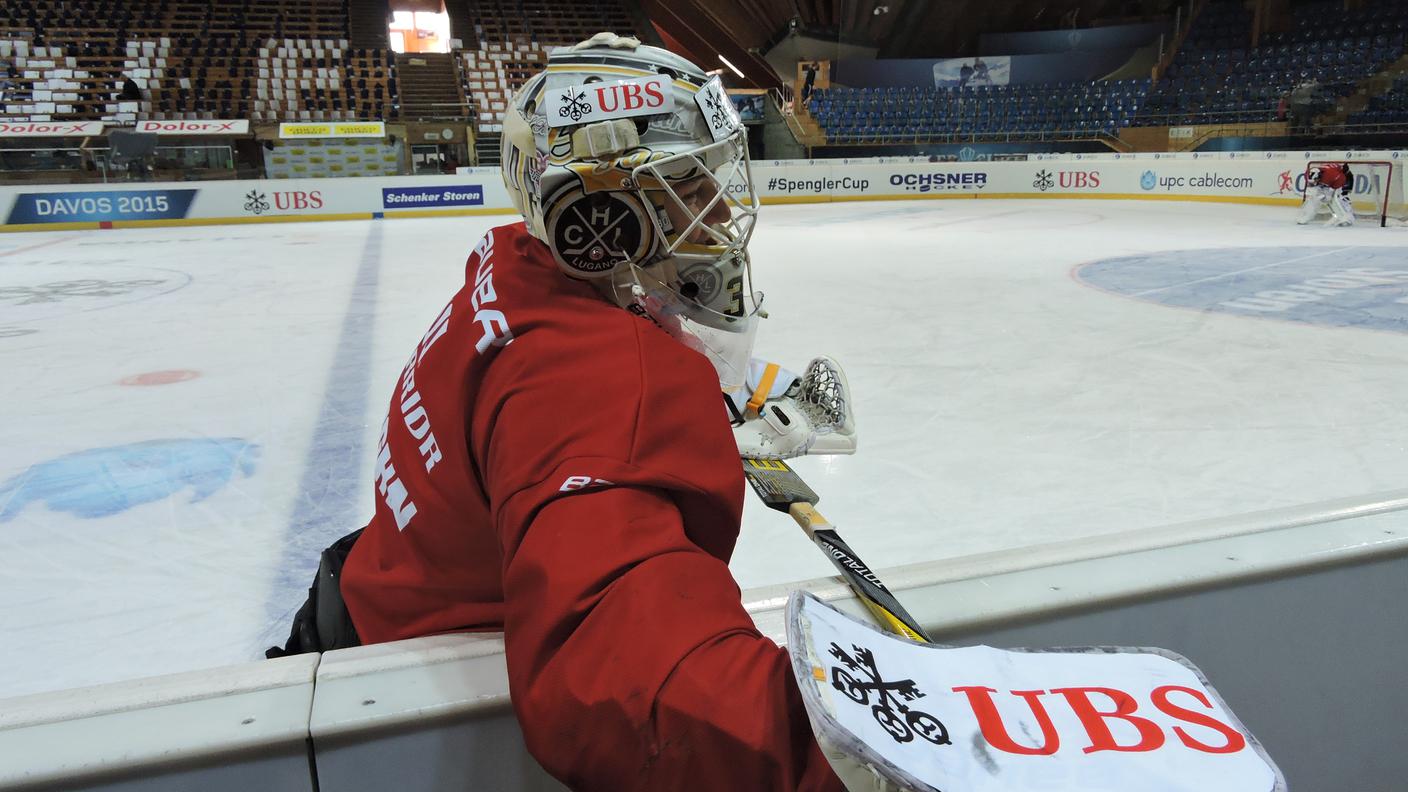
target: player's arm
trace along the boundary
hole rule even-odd
[[[521,521],[513,517],[528,504],[513,504],[499,526],[504,558],[505,628],[512,699],[530,751],[551,773],[577,790],[745,789],[788,790],[838,790],[842,788],[816,744],[783,650],[757,633],[725,563],[700,549],[687,537],[680,510],[665,491],[633,487],[604,487],[556,497]]]

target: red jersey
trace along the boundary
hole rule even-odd
[[[720,402],[717,375],[708,361],[647,321],[605,301],[591,285],[562,275],[548,249],[519,223],[490,230],[467,261],[466,282],[425,334],[397,382],[378,448],[374,516],[345,562],[340,588],[360,637],[366,644],[457,630],[504,630],[512,700],[529,749],[548,771],[575,789],[842,789],[814,740],[784,651],[757,633],[727,566],[739,530],[744,484],[734,440]]]
[[[1323,186],[1338,190],[1344,187],[1346,183],[1346,175],[1344,166],[1332,163],[1320,166],[1320,177],[1319,184]]]

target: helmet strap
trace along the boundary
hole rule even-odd
[[[586,125],[571,132],[572,156],[578,159],[599,159],[635,148],[640,145],[640,138],[635,123],[630,119],[615,119]]]

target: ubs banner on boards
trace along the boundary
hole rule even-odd
[[[753,162],[750,183],[765,203],[783,203],[940,198],[1076,198],[1205,200],[1293,206],[1301,199],[1306,165],[1310,159],[1405,163],[1408,159],[1402,151],[1307,152],[1210,155],[1071,155],[1060,159],[1046,155],[1019,162],[931,162],[926,158],[884,158]],[[22,230],[60,223],[116,223],[146,221],[221,223],[273,218],[368,219],[378,216],[514,212],[497,168],[471,168],[454,175],[244,180],[113,185],[0,185],[0,229]],[[1383,196],[1402,212],[1404,197],[1400,168],[1356,167],[1356,201],[1368,203]],[[731,194],[741,195],[748,186],[736,179],[727,186]]]
[[[349,179],[243,180],[215,181],[196,184],[175,182],[125,186],[117,190],[115,185],[0,185],[0,230],[38,229],[62,223],[120,227],[135,221],[164,221],[168,224],[241,222],[274,219],[368,219],[406,215],[512,212],[512,205],[496,168],[474,168],[455,175],[376,177]]]
[[[1294,152],[1284,155],[1262,152],[1257,157],[1244,154],[1131,155],[1123,154],[1044,156],[1023,161],[931,162],[924,158],[888,158],[793,161],[755,161],[751,170],[752,181],[762,199],[772,203],[920,198],[1057,198],[1170,199],[1240,202],[1279,205],[1299,202],[1303,185],[1303,173],[1308,159],[1347,160],[1351,163],[1370,161],[1404,161],[1403,151],[1370,151],[1360,152]],[[1402,203],[1404,195],[1397,171],[1379,187],[1366,178],[1374,173],[1365,168],[1355,188],[1388,192],[1390,202]]]

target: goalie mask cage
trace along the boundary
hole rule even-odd
[[[1307,163],[1305,171],[1305,185],[1309,186],[1309,177],[1312,170],[1330,164],[1348,164],[1354,181],[1350,196],[1355,217],[1372,221],[1379,226],[1408,224],[1408,203],[1405,203],[1402,163],[1384,160],[1374,161],[1338,160],[1315,160]]]

